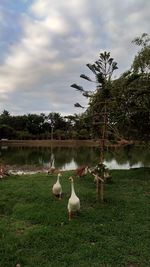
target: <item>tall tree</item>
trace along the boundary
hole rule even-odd
[[[149,131],[150,125],[150,37],[144,33],[139,37],[135,38],[132,42],[140,47],[140,49],[135,57],[131,66],[130,70],[122,74],[119,79],[113,82],[114,84],[113,88],[114,88],[113,94],[114,94],[117,100],[117,105],[114,106],[114,112],[111,113],[114,122],[119,130],[126,138],[133,139],[137,139],[148,140],[150,137]]]
[[[112,85],[111,81],[114,71],[118,69],[117,64],[114,60],[110,55],[110,52],[104,52],[99,54],[99,59],[92,64],[87,63],[89,64],[86,65],[90,70],[94,76],[94,79],[84,74],[81,74],[80,77],[90,82],[95,84],[95,88],[96,87],[94,91],[90,90],[84,90],[83,87],[76,84],[75,83],[70,86],[74,88],[78,91],[84,96],[88,98],[89,97],[90,98],[89,103],[89,107],[86,112],[91,119],[91,126],[93,135],[95,135],[98,139],[100,136],[101,127],[101,123],[103,120],[103,114],[105,107],[107,101],[107,106],[110,105],[112,98],[111,89]],[[79,107],[82,106],[78,103],[76,103],[75,106]]]
[[[132,66],[132,70],[136,73],[140,73],[144,74],[145,73],[149,73],[150,71],[150,37],[147,33],[143,33],[140,37],[136,37],[132,42],[133,43],[140,47],[140,49],[138,53],[135,57]]]
[[[110,53],[105,51],[104,53],[100,53],[99,58],[98,60],[93,63],[95,64],[89,64],[91,63],[86,64],[86,65],[94,75],[95,77],[95,79],[94,80],[88,76],[84,74],[81,74],[80,77],[87,80],[92,83],[95,83],[96,85],[96,89],[93,91],[84,90],[83,87],[76,84],[75,83],[70,86],[74,88],[77,90],[82,93],[83,96],[88,97],[92,97],[97,91],[101,91],[103,96],[106,98],[109,96],[109,91],[107,86],[110,81],[114,71],[117,69],[118,69],[117,64],[114,60],[114,59],[110,57]]]

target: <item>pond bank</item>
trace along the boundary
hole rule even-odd
[[[55,146],[93,146],[97,147],[100,146],[101,142],[101,140],[0,140],[0,146],[33,146],[44,146],[48,147]],[[137,140],[136,142],[124,140],[120,140],[122,141],[119,141],[115,144],[113,144],[107,143],[107,146],[110,147],[118,147],[127,145],[131,145],[137,143]]]

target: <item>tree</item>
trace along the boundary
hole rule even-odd
[[[11,117],[9,111],[5,110],[3,110],[2,114],[0,116],[0,121],[2,125],[3,123],[9,126],[10,125]]]
[[[7,117],[11,116],[10,115],[9,111],[8,111],[4,109],[1,115],[2,116]]]
[[[130,70],[122,74],[119,79],[113,82],[113,94],[116,99],[116,106],[115,104],[113,110],[111,113],[111,119],[115,124],[120,133],[124,135],[127,139],[149,140],[150,134],[149,135],[150,121],[150,60],[150,37],[144,33],[139,37],[135,38],[132,42],[141,47],[136,56],[135,57],[131,66]]]
[[[66,130],[66,122],[64,118],[58,113],[54,112],[51,112],[47,117],[48,120],[50,124],[51,130],[51,139],[53,139],[53,134],[55,139],[56,138],[57,138],[58,135],[56,131],[56,135],[55,132],[56,130],[60,130],[60,129],[64,131]]]
[[[117,64],[114,60],[114,59],[110,57],[110,53],[105,51],[104,53],[100,53],[99,58],[94,64],[86,64],[87,67],[91,70],[95,77],[95,79],[94,80],[86,75],[85,74],[81,74],[80,77],[87,80],[92,83],[95,83],[96,85],[96,90],[94,90],[94,92],[86,90],[83,89],[83,87],[76,84],[75,83],[70,86],[74,88],[77,90],[82,93],[83,96],[88,97],[92,97],[96,92],[101,90],[104,97],[107,98],[109,95],[109,91],[107,85],[111,80],[113,73],[117,68],[118,70]]]
[[[150,72],[150,36],[146,33],[144,33],[140,36],[142,37],[137,37],[131,42],[141,47],[140,51],[138,53],[135,57],[132,66],[133,72],[138,73],[142,73],[142,74]]]
[[[101,128],[102,130],[101,123],[103,120],[103,113],[105,108],[106,102],[110,104],[112,97],[111,91],[112,83],[111,81],[114,71],[118,69],[117,64],[114,60],[114,59],[110,57],[110,53],[105,51],[104,53],[100,53],[99,58],[99,59],[92,64],[88,64],[86,65],[94,75],[94,79],[91,78],[84,74],[81,74],[80,77],[87,80],[88,81],[95,84],[96,88],[94,91],[92,91],[84,90],[83,87],[76,84],[75,83],[70,86],[74,88],[78,91],[84,96],[91,99],[89,101],[89,106],[87,110],[86,111],[87,115],[90,119],[91,123],[91,129],[92,135],[94,134],[97,138],[101,137],[99,135]],[[74,105],[78,107],[81,105],[78,103]]]
[[[28,114],[27,119],[27,128],[30,134],[35,135],[37,135],[41,133],[42,131],[42,126],[44,122],[43,116],[40,116],[36,114]]]
[[[101,123],[103,123],[105,118],[105,124],[109,125],[109,130],[107,132],[110,139],[114,135],[117,139],[120,138],[135,139],[148,140],[150,136],[149,132],[150,124],[150,38],[148,34],[144,33],[140,37],[134,38],[133,43],[139,46],[140,49],[134,59],[130,69],[124,73],[116,80],[112,79],[113,73],[117,68],[117,63],[110,57],[110,53],[105,52],[100,54],[99,60],[92,64],[87,64],[87,67],[91,70],[95,77],[94,80],[82,73],[80,77],[96,85],[96,89],[93,91],[84,90],[83,87],[75,84],[70,85],[86,97],[89,97],[89,105],[85,112],[84,112],[91,121],[91,128],[92,134],[97,138],[101,136],[99,134],[102,129]],[[79,103],[74,104],[79,107]],[[102,114],[107,114],[106,116]]]
[[[127,139],[147,140],[149,137],[149,132],[148,128],[150,127],[150,87],[150,75],[136,74],[130,71],[125,73],[118,79],[113,82],[113,94],[116,100],[113,104],[111,108],[110,120],[115,126],[121,136]]]
[[[5,124],[1,124],[0,127],[0,139],[6,139],[4,138],[12,139],[16,137],[16,133],[14,129],[11,127]]]

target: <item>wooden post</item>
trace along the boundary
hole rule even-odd
[[[98,175],[96,178],[96,190],[98,199],[99,199],[100,193],[100,180],[98,179]]]
[[[105,100],[104,109],[104,119],[102,131],[101,148],[100,146],[101,149],[100,154],[100,163],[103,163],[104,159],[104,151],[105,147],[106,143],[105,145],[106,141],[105,143],[106,139],[107,124],[107,117],[106,106],[106,102]]]
[[[104,200],[104,180],[96,174],[97,175],[93,174],[95,178],[96,182],[96,187],[97,199],[101,201],[102,203]]]
[[[104,182],[101,181],[100,185],[100,189],[101,193],[100,194],[101,198],[101,202],[105,201],[104,200]]]
[[[101,112],[101,116],[103,114],[102,130],[101,132],[100,149],[100,155],[99,164],[103,166],[104,158],[104,153],[106,145],[106,141],[108,137],[107,131],[108,125],[108,118],[107,113],[108,115],[107,108],[107,102],[106,100],[103,102],[99,102],[104,104],[104,110],[105,111]],[[104,171],[103,169],[100,173],[101,177],[98,176],[98,174],[93,174],[95,178],[96,184],[96,191],[98,200],[99,200],[99,198],[102,203],[104,200],[104,179],[105,179],[104,175]]]

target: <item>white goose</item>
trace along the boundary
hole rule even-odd
[[[69,178],[69,179],[71,182],[71,195],[68,202],[68,209],[69,215],[69,219],[70,221],[72,217],[72,213],[73,213],[80,210],[80,200],[77,196],[74,189],[74,182],[72,177]]]
[[[61,199],[62,191],[62,187],[60,183],[60,180],[59,180],[62,175],[60,174],[62,173],[58,173],[57,178],[57,180],[55,184],[53,185],[52,190],[53,193],[57,198],[58,196],[60,200]]]
[[[53,154],[50,161],[49,171],[48,169],[48,174],[52,174],[56,171],[55,164],[55,160]]]

